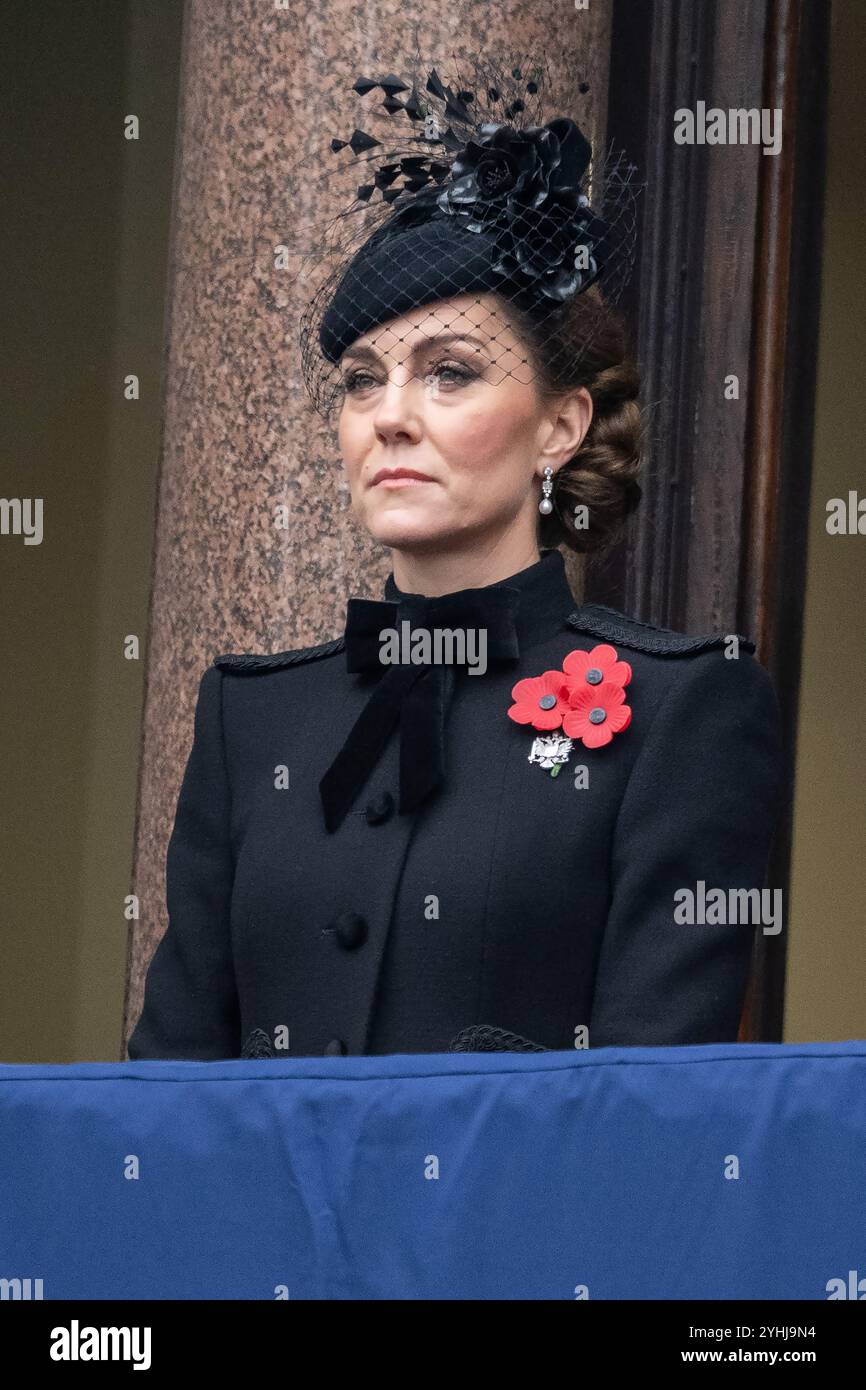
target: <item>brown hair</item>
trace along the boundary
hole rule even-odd
[[[553,475],[552,513],[539,516],[539,543],[546,548],[564,544],[581,553],[608,547],[640,500],[639,474],[644,451],[644,423],[639,401],[640,375],[629,351],[627,327],[621,315],[603,301],[600,290],[594,284],[540,322],[511,299],[504,306],[518,334],[526,344],[535,374],[535,384],[543,399],[548,401],[584,385],[593,399],[593,416],[588,430],[576,454]],[[588,527],[576,529],[574,507],[583,504],[588,508]]]

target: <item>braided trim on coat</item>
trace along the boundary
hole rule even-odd
[[[269,1035],[259,1028],[255,1028],[248,1035],[240,1054],[240,1059],[258,1059],[275,1057],[274,1050]]]
[[[661,655],[678,655],[697,652],[723,646],[730,636],[736,635],[742,648],[752,654],[756,649],[756,643],[742,634],[710,634],[697,636],[680,633],[627,617],[604,605],[586,605],[568,615],[566,621],[571,627],[625,647]]]
[[[324,658],[335,654],[344,649],[344,636],[319,645],[300,649],[269,654],[252,654],[246,653],[221,655],[214,658],[212,664],[220,669],[243,673],[278,669]]]
[[[449,1052],[542,1052],[548,1050],[543,1046],[515,1033],[489,1025],[470,1025],[462,1030],[452,1041],[449,1047]]]

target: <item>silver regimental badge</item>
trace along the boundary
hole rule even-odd
[[[529,762],[538,763],[543,767],[550,770],[552,776],[558,775],[560,769],[567,761],[573,746],[573,742],[570,738],[554,734],[535,738],[528,758]]]

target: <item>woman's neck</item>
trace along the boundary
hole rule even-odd
[[[435,597],[469,588],[479,588],[500,582],[538,562],[541,557],[537,543],[533,540],[516,548],[510,537],[511,544],[498,544],[486,550],[478,546],[468,551],[442,550],[424,553],[408,550],[392,549],[392,565],[395,585],[403,592]]]

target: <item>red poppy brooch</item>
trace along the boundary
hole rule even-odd
[[[556,776],[570,755],[575,739],[590,748],[601,748],[630,725],[632,711],[626,703],[625,687],[633,677],[630,665],[620,659],[613,646],[602,644],[590,650],[575,649],[566,656],[561,669],[549,670],[538,676],[521,679],[512,688],[513,705],[506,712],[513,721],[541,731],[541,736],[534,739],[528,760],[550,770],[551,776]]]

